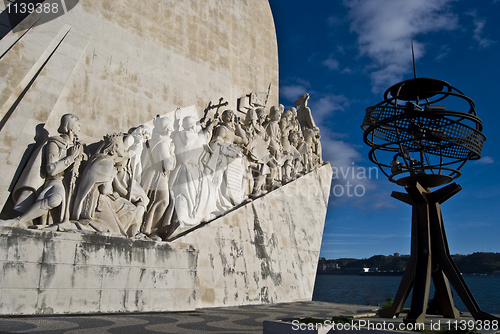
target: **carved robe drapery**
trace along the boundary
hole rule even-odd
[[[185,225],[195,225],[199,223],[204,219],[209,219],[212,213],[215,209],[215,190],[211,180],[212,175],[210,167],[211,157],[210,149],[207,144],[211,136],[210,132],[204,132],[178,131],[173,134],[177,162],[177,166],[172,175],[172,189],[175,200],[175,208],[178,220]]]

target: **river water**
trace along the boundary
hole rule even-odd
[[[317,275],[313,295],[313,300],[339,303],[369,305],[382,305],[387,298],[394,298],[396,292],[402,277],[400,276],[369,276],[347,275]],[[482,311],[492,314],[500,314],[500,276],[463,276],[466,282]],[[455,306],[461,311],[468,311],[454,290],[453,292]],[[410,307],[411,293],[410,295],[404,307]],[[430,297],[432,298],[434,290],[431,283],[431,292]]]

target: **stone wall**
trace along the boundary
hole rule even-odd
[[[287,302],[299,300],[311,300],[328,201],[332,172],[330,165],[326,164],[318,169],[195,230],[173,242],[142,241],[93,233],[56,232],[5,227],[0,227],[0,314],[18,315],[23,314],[46,314],[178,311],[206,307]]]
[[[43,122],[51,135],[55,135],[61,116],[71,112],[80,118],[82,126],[82,142],[94,142],[102,139],[103,135],[117,131],[123,131],[148,121],[158,114],[163,114],[179,107],[195,106],[200,116],[209,102],[217,103],[221,96],[229,102],[228,108],[237,109],[237,99],[253,92],[267,92],[270,84],[268,107],[278,103],[278,61],[276,37],[271,10],[267,0],[234,0],[212,1],[177,0],[147,1],[119,0],[80,0],[73,9],[55,19],[42,24],[34,24],[45,15],[33,13],[20,23],[18,32],[12,32],[0,40],[0,111],[0,168],[3,172],[0,181],[0,204],[7,200],[10,181],[15,179],[16,170],[29,144],[33,142],[35,126]],[[65,0],[67,8],[73,7],[74,0]]]
[[[103,236],[97,234],[63,233],[15,228],[0,227],[0,314],[46,314],[172,311],[194,309],[196,300],[195,296],[197,251],[187,244],[171,244],[148,241],[136,241],[124,238]]]
[[[189,243],[199,250],[197,269],[197,307],[225,306],[253,304],[291,302],[301,300],[311,300],[313,291],[331,183],[332,172],[331,165],[327,164],[312,172],[202,227],[179,239],[182,243]]]

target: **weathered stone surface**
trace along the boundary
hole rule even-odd
[[[33,13],[19,24],[20,32],[10,33],[0,40],[0,53],[10,50],[0,59],[0,116],[3,126],[0,131],[0,167],[3,173],[0,183],[0,203],[5,203],[8,196],[7,190],[26,149],[32,141],[36,124],[43,123],[50,134],[55,134],[61,116],[69,112],[77,115],[82,122],[82,142],[92,142],[117,129],[126,129],[148,121],[155,116],[180,107],[194,105],[201,116],[209,101],[216,102],[222,96],[230,103],[227,107],[236,110],[237,99],[251,92],[266,92],[271,84],[268,106],[278,104],[278,62],[276,36],[271,10],[267,0],[242,1],[238,0],[210,1],[164,0],[160,1],[134,1],[80,0],[73,9],[62,16],[26,31],[42,14]],[[67,6],[72,6],[72,0],[66,0]]]
[[[2,256],[0,260],[0,314],[31,314],[117,312],[139,312],[188,310],[195,309],[196,265],[197,251],[191,246],[181,243],[176,244],[158,243],[151,241],[135,241],[128,239],[91,234],[48,232],[0,227],[0,244]]]
[[[299,300],[310,300],[312,296],[328,201],[332,172],[330,165],[326,165],[256,200],[182,237],[180,241],[192,244],[199,252],[197,266],[198,275],[197,280],[196,303],[198,307],[287,302]]]
[[[142,312],[191,310],[197,307],[205,307],[286,302],[311,299],[325,218],[332,173],[330,165],[326,164],[312,172],[189,233],[177,241],[169,243],[137,240],[91,233],[56,232],[6,227],[0,227],[0,314],[49,314],[111,312]]]

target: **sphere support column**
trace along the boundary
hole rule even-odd
[[[497,318],[480,310],[478,305],[451,257],[444,227],[440,205],[462,189],[458,184],[454,183],[432,192],[429,188],[424,188],[418,182],[405,188],[408,193],[392,192],[393,197],[412,206],[411,254],[410,259],[392,305],[389,309],[379,311],[380,317],[391,318],[399,314],[412,289],[413,291],[410,311],[404,320],[405,323],[424,322],[427,309],[431,279],[434,283],[435,289],[434,301],[438,303],[441,313],[446,318],[457,318],[461,315],[454,305],[449,281],[475,320],[493,320]]]

